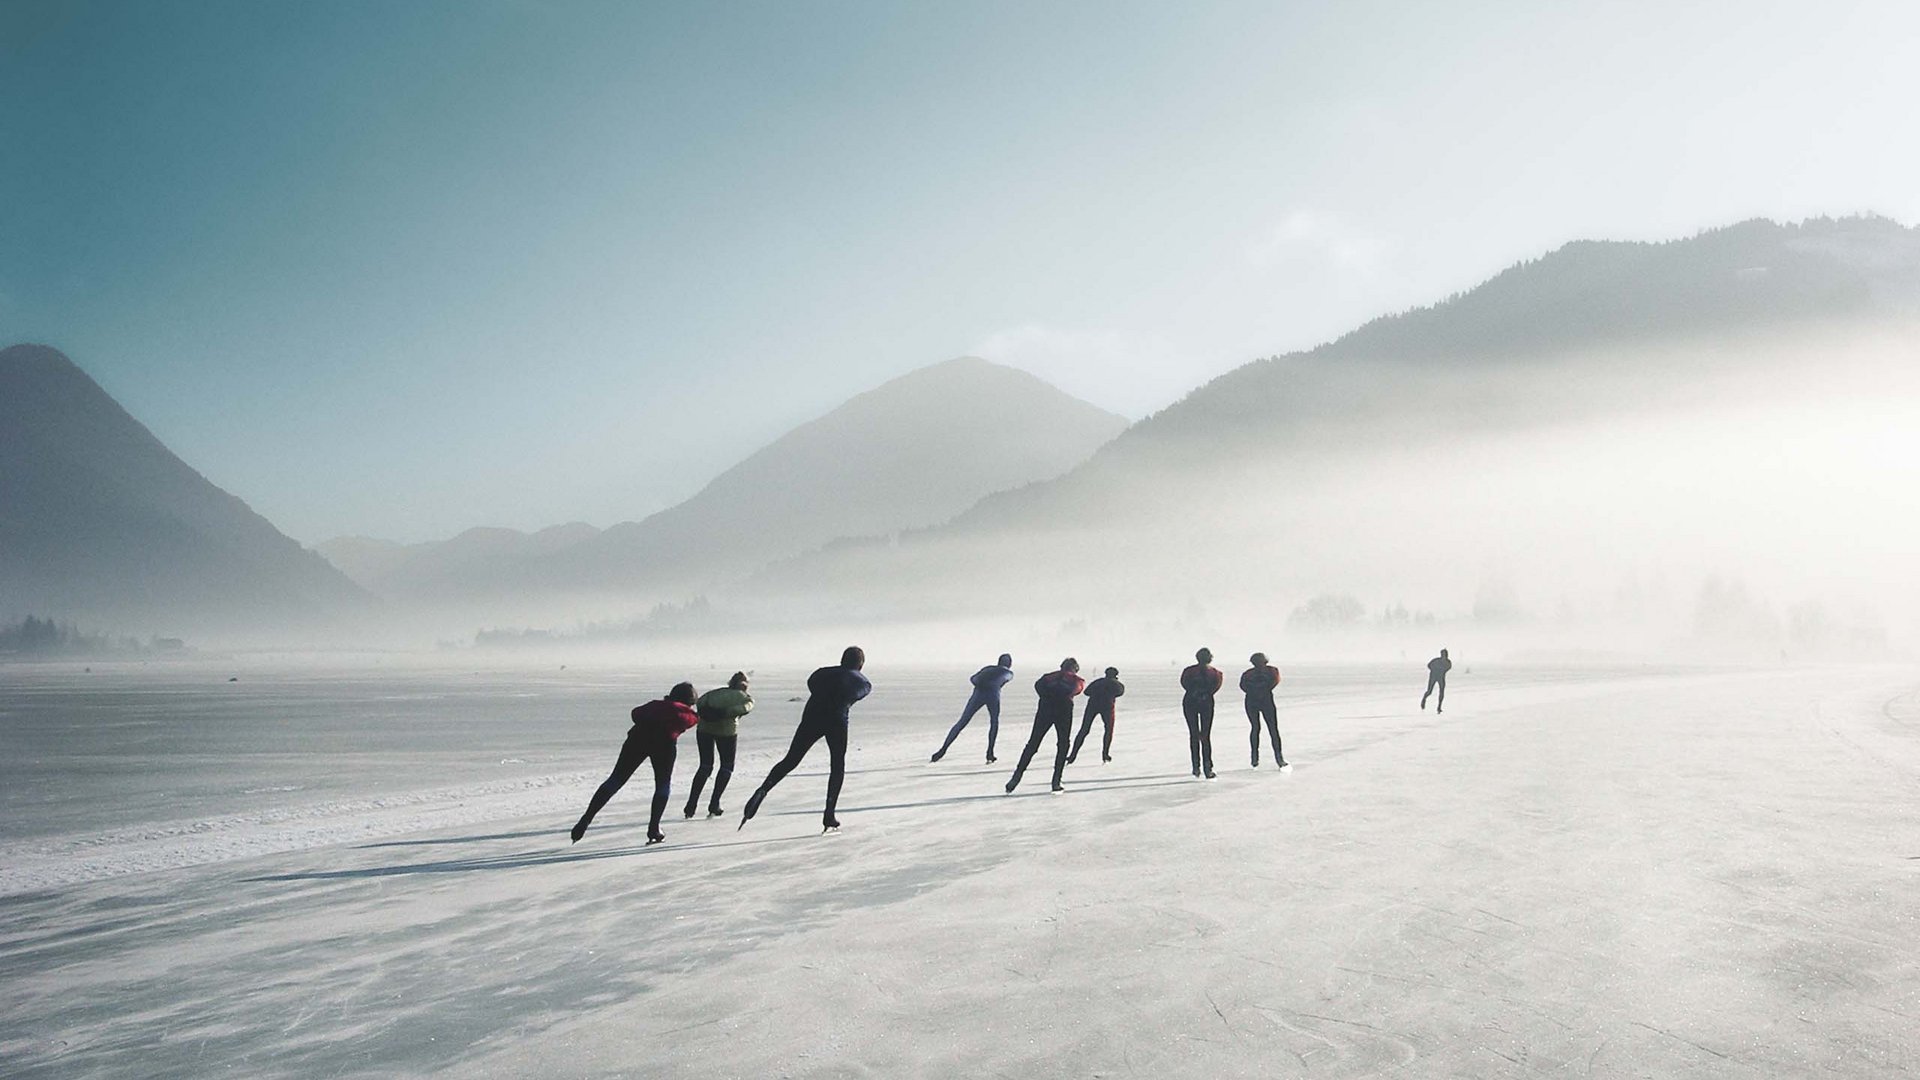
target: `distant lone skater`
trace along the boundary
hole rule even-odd
[[[1115,722],[1115,700],[1125,694],[1125,688],[1118,678],[1118,668],[1107,667],[1103,677],[1087,685],[1085,692],[1086,704],[1082,722],[1068,757],[1068,765],[1074,764],[1096,716],[1103,720],[1102,762],[1110,762]]]
[[[1014,771],[1004,790],[1010,794],[1016,789],[1050,726],[1056,735],[1056,751],[1051,790],[1056,793],[1063,791],[1063,773],[1068,757],[1069,732],[1072,727],[1074,700],[1084,689],[1084,682],[1078,674],[1080,666],[1075,658],[1064,659],[1059,669],[1041,676],[1035,684],[1038,701],[1033,730]]]
[[[786,756],[775,765],[745,805],[741,828],[755,816],[766,795],[801,762],[817,740],[826,739],[830,755],[830,768],[823,822],[825,832],[840,828],[835,812],[843,781],[850,720],[850,708],[869,694],[872,686],[861,670],[864,665],[864,651],[857,647],[847,647],[838,665],[816,669],[806,682],[810,693]]]
[[[698,723],[692,705],[696,697],[693,684],[683,682],[674,686],[665,698],[635,707],[630,714],[632,723],[612,773],[593,795],[585,812],[571,830],[571,840],[577,844],[596,815],[625,784],[644,761],[652,760],[655,781],[647,843],[652,844],[665,840],[659,826],[668,801],[678,736]]]
[[[687,818],[694,818],[704,785],[713,771],[717,749],[719,765],[708,809],[708,817],[721,816],[724,812],[720,801],[734,770],[739,719],[752,711],[755,702],[748,690],[749,680],[745,672],[735,672],[726,686],[712,690],[698,698],[695,707],[698,720],[696,734],[700,763],[692,781],[690,795],[683,814]]]
[[[1452,666],[1447,649],[1443,648],[1437,657],[1428,662],[1429,679],[1426,690],[1421,700],[1421,709],[1425,709],[1428,697],[1438,691],[1435,713],[1443,712],[1447,675]]]
[[[1000,721],[1001,690],[1013,677],[1010,654],[1002,653],[995,664],[983,667],[969,679],[974,689],[958,721],[953,725],[941,747],[931,756],[931,762],[939,762],[973,717],[983,706],[989,714],[989,736],[985,761],[990,764],[996,761],[995,750]]]
[[[1196,663],[1183,670],[1180,677],[1183,694],[1182,709],[1189,731],[1193,776],[1203,776],[1210,780],[1215,778],[1211,744],[1211,730],[1214,718],[1215,696],[1223,684],[1223,674],[1210,665],[1213,656],[1208,648],[1201,648],[1195,653]]]
[[[1250,726],[1251,767],[1257,768],[1260,760],[1261,725],[1263,718],[1270,737],[1276,768],[1289,768],[1282,751],[1282,743],[1277,727],[1277,708],[1273,694],[1282,680],[1279,671],[1269,663],[1265,654],[1255,652],[1250,658],[1251,667],[1240,676],[1239,687],[1245,695],[1245,710]]]

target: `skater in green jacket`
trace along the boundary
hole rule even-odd
[[[691,818],[695,815],[703,788],[713,769],[716,749],[719,757],[719,767],[708,808],[709,818],[724,814],[720,801],[733,772],[737,740],[739,718],[752,711],[754,703],[748,688],[748,676],[743,672],[735,672],[726,686],[709,691],[697,700],[696,709],[699,719],[695,731],[701,763],[692,781],[690,797],[685,808],[685,818]]]

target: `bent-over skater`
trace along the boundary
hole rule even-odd
[[[830,755],[830,768],[823,822],[825,831],[840,827],[835,812],[844,777],[851,707],[870,693],[872,685],[862,673],[865,652],[856,646],[846,648],[838,665],[816,669],[806,682],[810,693],[786,756],[774,766],[744,807],[741,828],[755,816],[766,795],[802,760],[817,740],[826,740]]]
[[[974,690],[957,722],[953,725],[941,747],[931,756],[931,762],[939,762],[979,709],[985,707],[989,716],[989,738],[986,753],[986,762],[990,764],[996,761],[995,750],[999,730],[1002,688],[1013,678],[1010,654],[1002,653],[995,664],[984,667],[969,678]]]
[[[1437,657],[1428,662],[1429,679],[1426,690],[1422,697],[1420,705],[1424,711],[1428,698],[1438,690],[1438,696],[1435,709],[1436,713],[1443,713],[1447,674],[1452,666],[1447,649],[1443,648]]]
[[[1124,694],[1125,688],[1118,678],[1118,668],[1107,667],[1103,677],[1088,684],[1085,690],[1086,704],[1082,722],[1068,757],[1068,764],[1073,765],[1097,715],[1103,722],[1102,762],[1111,762],[1111,751],[1115,722],[1115,700]]]
[[[1057,793],[1064,790],[1062,779],[1068,755],[1069,732],[1072,725],[1074,700],[1084,689],[1084,681],[1078,674],[1080,666],[1076,659],[1070,657],[1063,660],[1059,669],[1042,676],[1034,683],[1038,701],[1033,730],[1005,790],[1010,794],[1016,789],[1050,726],[1056,735],[1056,751],[1051,790]]]
[[[697,717],[692,707],[695,697],[694,685],[683,682],[674,686],[665,698],[635,707],[631,713],[631,726],[612,772],[593,795],[585,812],[571,830],[572,842],[579,842],[596,815],[624,785],[643,762],[651,760],[655,781],[647,843],[652,844],[665,840],[659,825],[669,798],[672,771],[676,755],[676,741],[680,734],[696,725]]]
[[[1192,773],[1196,778],[1204,774],[1210,780],[1215,778],[1211,745],[1211,730],[1214,718],[1215,696],[1223,684],[1223,674],[1209,664],[1213,657],[1209,649],[1203,647],[1195,653],[1196,662],[1182,671],[1180,681],[1183,691],[1182,710],[1189,732]]]
[[[1274,697],[1275,690],[1281,681],[1280,673],[1269,662],[1265,654],[1256,652],[1250,658],[1250,668],[1240,676],[1239,687],[1245,695],[1245,710],[1250,726],[1251,767],[1257,768],[1260,760],[1261,734],[1261,723],[1263,719],[1272,744],[1274,760],[1277,768],[1288,768],[1282,749],[1282,741],[1277,729],[1277,708]]]
[[[739,719],[753,710],[754,702],[750,693],[748,676],[743,672],[735,672],[726,685],[701,695],[694,708],[699,719],[695,732],[699,754],[699,766],[693,778],[684,816],[690,819],[695,815],[703,788],[713,769],[717,750],[719,765],[708,809],[709,818],[723,815],[721,799],[732,775],[735,761]]]

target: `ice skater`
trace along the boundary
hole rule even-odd
[[[1251,767],[1257,768],[1260,760],[1261,734],[1261,723],[1263,719],[1272,744],[1276,767],[1282,769],[1290,768],[1282,751],[1282,741],[1277,729],[1277,708],[1273,694],[1281,681],[1280,673],[1270,664],[1265,654],[1256,652],[1249,659],[1251,667],[1240,676],[1239,688],[1245,695],[1245,710],[1250,726]]]
[[[995,751],[999,727],[1002,689],[1013,677],[1010,654],[1002,653],[996,664],[985,666],[969,678],[974,689],[957,722],[953,725],[941,747],[931,756],[931,762],[939,762],[979,709],[985,707],[989,716],[989,736],[985,761],[990,764],[996,761]]]
[[[1420,706],[1424,711],[1428,698],[1438,692],[1435,710],[1437,714],[1443,712],[1447,675],[1452,666],[1447,649],[1443,648],[1437,657],[1428,662],[1429,679],[1426,690],[1421,699]]]
[[[717,750],[719,765],[708,808],[708,817],[721,816],[724,812],[720,801],[734,770],[739,720],[755,707],[745,672],[735,672],[727,685],[710,691],[700,697],[694,706],[699,721],[695,730],[699,756],[699,766],[693,778],[684,816],[690,820],[695,815],[704,785],[713,771]]]
[[[670,794],[671,778],[679,735],[696,725],[697,717],[692,707],[695,697],[694,685],[685,682],[675,685],[665,697],[634,708],[631,713],[632,723],[612,773],[593,795],[585,812],[571,830],[572,843],[580,840],[597,814],[624,785],[643,762],[652,761],[655,782],[647,842],[653,844],[665,840],[660,825]]]
[[[1056,751],[1051,790],[1056,793],[1063,792],[1063,773],[1068,757],[1069,732],[1072,726],[1074,701],[1084,688],[1084,681],[1079,675],[1080,665],[1076,659],[1069,657],[1063,661],[1059,669],[1041,676],[1035,684],[1038,701],[1033,730],[1011,777],[1004,788],[1009,795],[1016,789],[1050,726],[1056,735]]]
[[[1193,776],[1215,779],[1211,743],[1211,730],[1214,717],[1215,696],[1223,684],[1223,674],[1211,666],[1212,655],[1209,649],[1203,647],[1195,653],[1196,663],[1182,670],[1180,684],[1183,690],[1182,711],[1188,727]]]
[[[830,769],[823,820],[823,832],[840,828],[835,812],[844,777],[851,707],[871,693],[871,684],[863,674],[864,650],[851,646],[844,650],[840,664],[815,670],[806,682],[810,694],[786,756],[775,764],[745,805],[740,828],[754,817],[768,793],[802,761],[817,740],[825,739],[830,753]]]
[[[1103,677],[1088,684],[1085,690],[1086,704],[1082,722],[1068,757],[1068,765],[1074,763],[1097,715],[1103,722],[1102,762],[1111,762],[1111,751],[1115,722],[1115,700],[1124,694],[1125,688],[1118,678],[1118,668],[1107,667]]]

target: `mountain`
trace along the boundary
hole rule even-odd
[[[820,418],[804,424],[722,473],[691,499],[640,522],[617,525],[572,551],[563,575],[577,583],[658,581],[672,571],[697,575],[744,569],[842,537],[878,535],[940,523],[965,510],[988,494],[1057,476],[1078,464],[1127,427],[1125,419],[1090,405],[1025,372],[965,356],[924,368],[857,396]]]
[[[1218,377],[1129,430],[1059,482],[988,499],[956,523],[957,528],[1025,528],[1041,520],[1066,521],[1111,505],[1126,492],[1104,481],[1141,474],[1181,474],[1279,454],[1290,461],[1332,453],[1408,452],[1473,431],[1497,431],[1571,421],[1654,404],[1697,405],[1714,394],[1765,383],[1771,366],[1804,367],[1814,358],[1766,343],[1835,326],[1856,326],[1920,316],[1920,232],[1884,218],[1863,217],[1785,225],[1759,219],[1666,242],[1575,241],[1434,305],[1376,319],[1316,350],[1253,361]]]
[[[1126,428],[1125,419],[1090,405],[1023,371],[965,356],[917,370],[861,394],[752,453],[683,502],[639,521],[617,524],[599,533],[578,524],[525,537],[502,530],[475,530],[442,545],[400,550],[360,541],[332,541],[325,549],[382,596],[445,605],[492,619],[512,619],[518,611],[609,614],[662,600],[678,600],[744,577],[766,563],[848,536],[882,536],[944,522],[990,493],[1059,476]]]
[[[47,615],[128,632],[211,633],[316,627],[364,611],[372,600],[318,555],[307,550],[177,457],[62,353],[49,347],[23,344],[0,350],[0,616]]]
[[[349,579],[370,592],[378,593],[381,581],[415,555],[438,546],[438,543],[410,544],[364,536],[340,536],[316,544],[314,550]]]
[[[499,527],[474,527],[446,541],[407,544],[367,537],[339,537],[316,545],[316,550],[357,584],[378,595],[398,598],[436,595],[468,579],[481,580],[501,567],[550,555],[590,539],[601,531],[587,523],[573,522],[530,533]]]
[[[1463,605],[1479,585],[1514,568],[1588,587],[1599,566],[1641,560],[1735,558],[1794,569],[1787,549],[1759,551],[1755,538],[1792,507],[1828,507],[1835,463],[1779,451],[1814,402],[1908,400],[1920,361],[1920,232],[1881,217],[1784,224],[1755,220],[1666,243],[1574,242],[1432,306],[1378,319],[1313,350],[1255,361],[1225,374],[1130,428],[1061,478],[991,495],[952,521],[884,545],[848,545],[784,561],[756,577],[744,594],[806,606],[857,590],[886,604],[834,604],[843,614],[963,615],[989,604],[1064,612],[1108,611],[1123,603],[1165,613],[1229,605],[1282,613],[1318,589],[1344,587]],[[1847,454],[1842,437],[1817,434],[1821,453]],[[1865,523],[1864,501],[1842,508]]]

